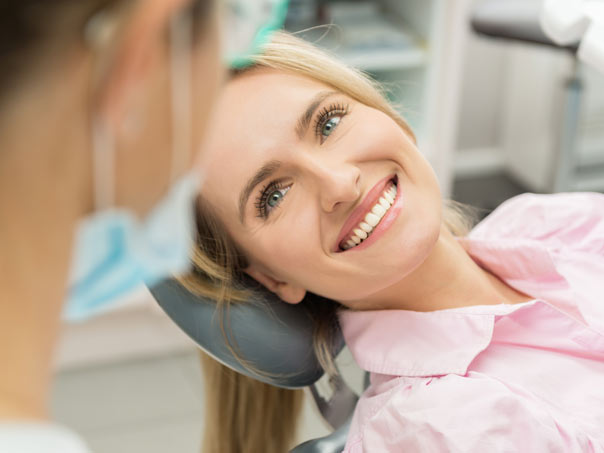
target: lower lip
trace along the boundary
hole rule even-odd
[[[382,236],[389,228],[396,219],[402,208],[403,203],[401,189],[401,178],[398,178],[397,187],[397,194],[393,204],[378,224],[373,230],[369,237],[361,242],[360,244],[343,252],[353,252],[357,250],[361,250],[370,246]]]

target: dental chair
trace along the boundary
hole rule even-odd
[[[151,288],[151,292],[164,311],[203,351],[224,365],[242,374],[275,386],[293,389],[308,387],[323,418],[334,429],[333,433],[325,437],[308,441],[294,448],[290,453],[340,453],[344,448],[350,423],[358,397],[340,377],[330,381],[334,390],[330,397],[323,397],[315,385],[324,374],[313,349],[313,323],[304,305],[315,303],[325,303],[324,299],[311,294],[300,304],[294,305],[284,303],[273,294],[251,281],[246,282],[246,286],[253,291],[250,300],[243,304],[233,304],[228,312],[218,313],[215,301],[192,294],[175,280],[169,279]],[[332,344],[332,352],[335,357],[344,348],[344,341],[339,329]],[[240,358],[251,364],[262,374],[251,371],[242,364]],[[232,354],[229,344],[236,348],[239,359]],[[221,317],[225,324],[224,334],[221,325]],[[225,341],[225,333],[229,342]]]
[[[543,0],[484,0],[478,3],[471,14],[471,25],[474,32],[480,35],[501,40],[526,43],[554,48],[571,55],[574,64],[573,69],[565,81],[563,105],[561,116],[558,120],[560,125],[557,140],[557,147],[555,159],[550,176],[549,189],[552,193],[573,190],[577,181],[581,176],[581,169],[578,164],[577,140],[579,132],[581,100],[583,89],[580,67],[577,60],[576,55],[580,42],[576,41],[560,45],[553,40],[544,32],[540,21],[543,7]]]

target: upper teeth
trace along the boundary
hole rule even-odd
[[[340,243],[340,247],[344,250],[354,247],[359,244],[369,236],[387,212],[394,202],[397,192],[397,187],[393,183],[389,183],[385,190],[378,200],[378,201],[365,216],[358,226],[352,230],[351,235]]]

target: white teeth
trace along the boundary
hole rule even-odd
[[[364,222],[361,222],[359,225],[362,230],[367,233],[370,233],[373,229],[374,228],[370,225]]]
[[[372,213],[373,213],[379,217],[381,218],[386,212],[388,210],[383,208],[380,204],[376,204],[372,209]]]
[[[353,233],[361,239],[366,239],[368,236],[367,232],[361,229],[355,229],[354,228]]]
[[[376,215],[372,213],[368,213],[365,217],[365,222],[374,227],[378,224],[381,219],[381,218]]]
[[[354,247],[359,244],[368,237],[381,220],[392,205],[393,204],[397,194],[397,187],[393,185],[386,189],[371,210],[359,224],[351,233],[351,237],[340,245],[342,249],[347,250]]]

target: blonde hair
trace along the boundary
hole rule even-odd
[[[201,359],[204,379],[206,412],[202,450],[205,453],[283,453],[289,450],[295,440],[297,420],[301,411],[303,395],[302,391],[296,391],[278,388],[247,377],[221,365],[207,355],[202,355]]]
[[[260,439],[258,444],[252,445],[253,439],[244,437],[255,432],[264,432],[266,420],[274,420],[280,424],[280,428],[293,436],[301,396],[289,390],[273,388],[264,384],[252,383],[250,379],[225,370],[216,361],[204,360],[205,375],[209,381],[205,387],[209,389],[206,410],[211,416],[206,416],[206,452],[274,451],[267,444],[274,435]],[[269,68],[304,76],[329,86],[363,104],[381,111],[389,116],[415,141],[414,135],[406,121],[388,102],[379,84],[358,70],[348,67],[329,54],[304,41],[285,32],[277,32],[264,48],[262,54],[254,57],[254,64],[249,68],[234,72],[233,77],[260,68]],[[201,200],[199,206],[198,228],[199,232],[197,246],[193,257],[194,272],[181,280],[182,284],[192,292],[214,299],[219,307],[245,301],[249,293],[238,288],[237,281],[246,265],[246,259],[238,250],[208,203]],[[324,369],[331,375],[336,372],[331,353],[331,344],[337,321],[336,315],[339,305],[328,300],[318,304],[307,304],[306,308],[315,322],[314,344],[317,356]],[[459,236],[466,234],[470,226],[462,207],[455,203],[445,203],[443,220],[452,233]],[[244,396],[245,390],[256,393],[257,400],[274,401],[275,405],[264,405],[262,414],[248,410],[248,396]],[[293,440],[280,438],[272,444],[279,451],[285,451],[290,447],[284,443]],[[236,392],[238,402],[244,405],[235,404],[225,405],[223,401],[232,401]],[[235,420],[245,425],[232,426]]]

